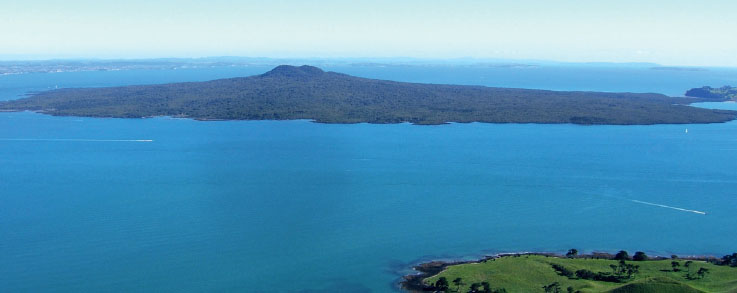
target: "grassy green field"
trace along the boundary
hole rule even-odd
[[[618,264],[615,260],[549,257],[538,255],[523,255],[521,256],[507,256],[489,260],[485,262],[465,264],[450,266],[438,275],[425,279],[425,284],[434,284],[438,278],[445,277],[450,282],[450,292],[455,292],[457,286],[451,282],[458,277],[462,278],[464,284],[459,292],[468,292],[471,284],[485,281],[490,283],[492,288],[504,288],[509,292],[544,292],[543,287],[558,281],[563,293],[569,287],[581,292],[737,292],[737,268],[716,265],[701,261],[693,261],[690,267],[690,271],[693,275],[701,268],[706,268],[710,272],[702,279],[686,279],[687,270],[684,266],[686,260],[679,260],[681,271],[673,272],[671,264],[672,260],[642,261],[630,261],[626,263],[639,265],[639,272],[627,282],[621,283],[606,282],[571,278],[561,275],[552,268],[552,264],[561,265],[573,271],[585,269],[595,272],[611,272],[610,264]]]

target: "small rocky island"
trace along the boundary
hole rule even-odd
[[[61,89],[37,93],[22,99],[0,103],[0,111],[35,111],[51,115],[70,116],[136,118],[160,116],[182,117],[203,120],[282,120],[307,119],[323,123],[385,123],[442,124],[450,122],[611,124],[624,125],[714,123],[737,119],[737,112],[692,107],[687,104],[710,100],[706,98],[669,97],[661,94],[558,91],[452,85],[408,83],[356,77],[334,72],[327,72],[312,66],[291,66],[281,65],[264,74],[247,77],[223,79],[210,81],[98,88]]]

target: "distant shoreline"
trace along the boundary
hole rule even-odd
[[[718,124],[731,122],[737,120],[737,117],[731,120],[708,122],[681,122],[661,123],[639,124],[585,124],[570,122],[566,123],[560,122],[497,122],[475,121],[449,121],[440,123],[432,124],[415,123],[407,121],[395,122],[374,122],[370,121],[348,122],[331,122],[321,121],[311,118],[279,119],[236,119],[206,118],[192,117],[184,115],[158,115],[135,117],[101,116],[63,114],[51,112],[44,110],[16,109],[0,109],[0,113],[7,113],[30,112],[45,115],[60,117],[74,117],[104,119],[140,119],[163,118],[181,119],[205,122],[234,121],[306,121],[319,124],[371,124],[375,125],[392,124],[406,124],[422,126],[434,126],[454,124],[468,124],[473,123],[496,124],[525,124],[548,125],[562,124],[587,126],[600,125],[612,125],[619,126],[638,125],[642,126],[653,125],[670,125],[693,124]],[[732,104],[737,103],[737,101],[709,101],[697,100],[687,105],[690,107],[705,109],[711,109],[690,105],[697,103],[727,103]],[[1,102],[10,102],[15,100],[6,100]],[[723,110],[727,112],[733,110]]]
[[[644,126],[667,125],[709,124],[721,124],[736,121],[737,117],[731,120],[708,122],[679,122],[659,123],[637,124],[585,124],[570,122],[497,122],[475,121],[448,121],[440,123],[427,124],[421,123],[415,123],[407,121],[393,122],[374,122],[370,121],[350,122],[327,122],[309,118],[281,119],[233,119],[211,118],[203,118],[183,116],[160,115],[136,117],[98,116],[85,116],[66,114],[50,113],[43,110],[9,109],[0,109],[0,113],[14,113],[27,112],[58,117],[71,117],[101,119],[143,119],[164,118],[190,120],[201,122],[245,121],[305,121],[318,124],[337,124],[348,125],[359,124],[382,125],[407,124],[417,126],[438,126],[454,124],[469,124],[473,123],[490,124],[505,124],[528,125],[567,125],[590,126]],[[726,101],[718,103],[737,103],[733,101]]]

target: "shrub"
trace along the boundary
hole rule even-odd
[[[574,272],[567,268],[561,265],[557,264],[551,264],[552,268],[561,275],[570,278],[574,277]]]
[[[596,277],[596,273],[593,272],[589,270],[583,269],[579,270],[578,269],[575,273],[576,276],[581,279],[592,280]]]

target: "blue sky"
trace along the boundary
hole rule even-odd
[[[224,0],[192,1],[184,0],[144,1],[68,0],[62,1],[0,0],[0,57],[4,59],[43,58],[129,58],[229,56],[294,57],[383,57],[533,59],[581,62],[654,62],[668,65],[737,66],[737,0],[639,0],[599,0],[437,1],[383,1],[329,1],[232,1]]]

